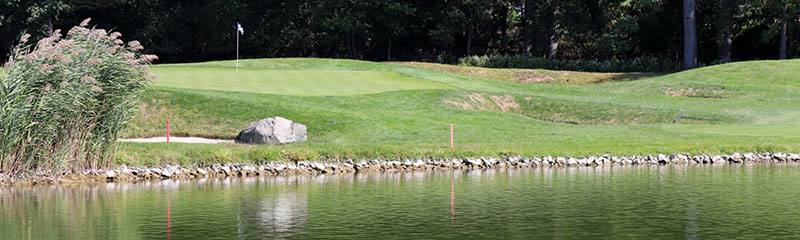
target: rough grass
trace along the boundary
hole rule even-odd
[[[635,81],[579,86],[509,82],[441,72],[406,66],[344,60],[312,59],[260,59],[246,62],[251,69],[290,69],[393,72],[406,77],[452,86],[457,89],[416,89],[343,96],[298,96],[294,95],[220,91],[155,86],[142,95],[142,111],[126,134],[130,137],[162,136],[167,118],[172,122],[172,135],[232,138],[251,121],[267,117],[280,116],[308,125],[309,142],[277,146],[162,144],[119,144],[118,162],[130,164],[244,162],[302,159],[439,157],[519,154],[532,155],[651,154],[656,152],[727,153],[738,151],[800,151],[800,90],[800,61],[765,61],[728,64]],[[671,96],[665,89],[724,89],[723,97]],[[229,61],[185,65],[180,67],[231,67]],[[449,149],[449,124],[455,124],[456,150]],[[682,112],[683,116],[675,125],[671,122]]]
[[[620,82],[638,80],[657,76],[660,74],[648,73],[599,73],[568,71],[560,71],[540,69],[504,69],[473,67],[431,63],[415,62],[389,62],[392,64],[416,67],[457,74],[502,81],[525,83],[543,83],[573,85],[580,85],[599,84],[613,82]]]
[[[592,102],[558,99],[549,97],[529,96],[495,95],[477,92],[466,92],[444,99],[444,103],[466,110],[495,111],[520,114],[532,118],[547,121],[574,124],[635,124],[658,123],[669,123],[682,112],[674,109],[664,109],[622,105],[611,103],[600,104]],[[705,116],[701,118],[686,117],[682,122],[697,124],[713,124],[722,121],[733,121],[727,116],[711,113],[700,113],[690,112],[688,115]]]

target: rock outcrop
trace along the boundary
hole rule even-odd
[[[243,130],[239,133],[235,139],[235,143],[254,144],[268,144],[272,145],[299,142],[303,142],[307,140],[306,126],[281,117],[274,117],[272,118],[267,118],[251,123]]]

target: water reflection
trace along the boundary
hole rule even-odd
[[[455,213],[454,209],[455,191],[455,183],[453,178],[451,178],[451,191],[450,195],[451,203],[450,201],[451,207],[451,223],[452,227],[455,227]]]
[[[694,200],[690,200],[687,205],[686,215],[686,239],[694,240],[699,239],[697,234],[699,229],[698,223],[697,204]]]
[[[278,194],[275,198],[263,200],[261,209],[259,223],[263,229],[276,234],[275,236],[284,237],[290,237],[290,233],[302,228],[306,222],[307,216],[307,198],[306,194],[301,194],[286,192]]]
[[[171,229],[171,222],[170,218],[171,212],[170,202],[168,199],[167,204],[167,215],[166,213],[167,223],[166,227],[167,231],[167,239],[171,239],[170,233]]]
[[[732,236],[748,238],[789,237],[799,234],[800,224],[793,220],[800,212],[795,206],[795,197],[800,195],[800,168],[796,165],[725,165],[721,166],[654,166],[536,169],[509,169],[442,172],[411,172],[277,177],[174,180],[128,184],[65,185],[27,188],[0,188],[0,237],[7,239],[106,239],[174,238],[178,239],[329,238],[370,239],[386,237],[405,238],[556,238],[564,239],[608,238],[683,238],[694,239]],[[455,224],[456,185],[459,191],[459,224]]]

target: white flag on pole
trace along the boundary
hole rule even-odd
[[[244,30],[240,23],[238,22],[237,21],[236,30],[238,33],[236,36],[236,70],[238,74],[239,66],[239,35],[243,35],[244,31]]]

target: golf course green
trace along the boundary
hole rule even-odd
[[[154,73],[162,77],[154,83],[159,86],[196,89],[235,91],[274,94],[309,96],[337,96],[376,93],[389,91],[415,89],[448,88],[453,87],[435,82],[405,76],[389,71],[362,71],[340,70],[283,70],[261,69],[243,69],[239,71],[229,68],[182,68],[160,67],[154,69]]]
[[[504,69],[503,76],[517,76],[515,71],[527,71],[524,79],[494,77],[481,70],[438,71],[417,63],[381,63],[347,60],[297,58],[240,60],[238,73],[235,61],[155,65],[151,69],[159,77],[142,96],[139,114],[125,133],[124,137],[152,137],[165,135],[165,122],[170,119],[172,135],[231,139],[250,122],[268,117],[279,116],[308,125],[309,142],[275,146],[138,143],[121,143],[116,151],[117,162],[136,165],[174,164],[205,164],[223,162],[251,162],[336,159],[529,155],[587,156],[603,154],[714,153],[800,151],[800,60],[738,62],[664,75],[653,74],[611,75],[606,74],[543,72],[548,82],[526,81],[537,78],[537,71]],[[455,124],[455,149],[449,149],[449,124]],[[568,83],[558,78],[580,75],[580,84]]]

